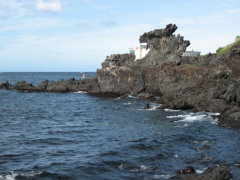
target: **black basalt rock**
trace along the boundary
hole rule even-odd
[[[178,27],[174,24],[168,24],[165,29],[159,29],[145,33],[141,36],[140,37],[139,42],[142,43],[147,43],[147,48],[145,49],[150,49],[150,51],[143,59],[139,60],[138,60],[134,63],[141,66],[145,66],[160,65],[165,62],[175,62],[179,63],[181,60],[181,56],[182,54],[190,44],[190,42],[188,41],[184,41],[182,36],[178,35],[178,36],[173,35],[177,28]]]
[[[196,174],[186,175],[181,179],[184,180],[228,180],[233,177],[229,170],[228,166],[222,166],[217,168],[213,171],[205,172],[208,174]]]
[[[192,166],[188,166],[184,169],[176,172],[178,173],[176,174],[192,174],[196,172],[194,168]]]
[[[150,107],[149,103],[147,103],[147,105],[143,108],[145,109],[149,109]]]
[[[8,82],[4,82],[0,84],[0,89],[10,89],[8,88],[12,85]]]

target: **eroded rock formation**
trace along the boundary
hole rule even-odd
[[[165,62],[175,62],[179,63],[181,61],[181,57],[182,53],[186,51],[186,47],[190,46],[190,41],[184,41],[182,36],[178,35],[177,36],[173,35],[177,28],[178,27],[174,24],[168,24],[165,29],[159,29],[152,31],[143,34],[139,39],[140,43],[147,43],[147,50],[149,47],[150,51],[143,59],[137,61],[137,65],[145,66],[160,65]]]

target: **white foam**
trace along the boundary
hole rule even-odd
[[[184,127],[189,127],[189,125],[188,124],[184,124]]]
[[[168,109],[164,109],[164,111],[169,112],[180,112],[182,110],[176,110]]]
[[[77,91],[79,92],[75,92],[73,93],[85,94],[88,92],[81,91]]]
[[[128,98],[139,98],[134,96],[129,95],[128,94]]]
[[[119,166],[117,167],[120,169],[124,169],[124,165],[122,164]]]
[[[146,111],[145,110],[149,111],[153,111],[158,110],[156,109],[160,106],[155,104],[150,104],[150,108],[146,109],[143,108],[139,109],[136,110],[140,111],[144,111],[142,110]]]
[[[31,177],[42,174],[42,172],[37,173],[31,172],[32,173],[27,173],[17,174],[12,171],[9,171],[11,172],[7,172],[9,173],[5,175],[3,174],[0,175],[0,180],[16,180],[16,177],[20,176],[27,177]]]
[[[165,116],[168,118],[184,118],[190,115],[178,115],[176,116]]]
[[[130,102],[128,103],[124,103],[124,105],[131,105],[133,103]]]
[[[155,175],[154,174],[153,179],[168,179],[174,176],[168,175]]]
[[[220,113],[207,113],[208,115],[213,116],[215,115],[216,116],[220,115]]]
[[[141,165],[140,168],[140,170],[147,170],[152,168],[147,166]]]
[[[151,169],[155,169],[151,166],[148,166],[142,165],[141,164],[140,169],[135,169],[130,171],[132,172],[136,172],[143,171]],[[121,166],[121,165],[120,164],[120,166]]]
[[[176,154],[175,153],[174,157],[178,158],[178,155]]]
[[[204,172],[203,170],[196,170],[196,173],[200,174]]]
[[[215,158],[212,157],[206,157],[203,159],[211,160]]]

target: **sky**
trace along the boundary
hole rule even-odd
[[[94,72],[101,67],[101,63],[105,60],[107,55],[129,53],[129,49],[139,44],[139,37],[145,32],[165,28],[168,23],[176,24],[179,27],[175,33],[184,36],[184,40],[189,40],[191,44],[189,48],[200,51],[202,55],[206,54],[210,52],[215,53],[217,48],[232,43],[237,35],[240,35],[240,0],[132,0],[24,0],[0,0],[0,72]]]

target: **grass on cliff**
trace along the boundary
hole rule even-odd
[[[219,55],[224,53],[229,52],[231,47],[236,44],[240,41],[240,36],[238,36],[235,38],[235,42],[224,47],[219,47],[216,51],[216,56],[220,56]]]

